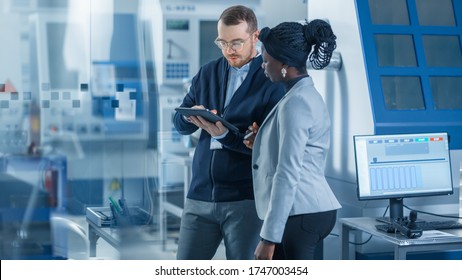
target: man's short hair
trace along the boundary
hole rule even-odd
[[[256,16],[252,9],[242,5],[235,5],[237,6],[232,6],[224,10],[219,18],[224,24],[228,26],[237,25],[243,22],[247,22],[248,26],[248,33],[252,33],[258,29],[258,25]]]

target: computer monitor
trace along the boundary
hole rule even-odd
[[[448,195],[453,193],[448,136],[446,132],[434,133],[398,134],[384,135],[358,135],[353,137],[356,164],[357,186],[359,200],[389,199],[390,207],[390,221],[403,217],[403,198],[440,195]]]

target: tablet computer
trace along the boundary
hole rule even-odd
[[[226,127],[231,131],[232,131],[238,134],[239,130],[238,128],[221,117],[213,113],[207,109],[190,108],[184,107],[178,107],[174,109],[179,113],[183,115],[188,117],[191,116],[200,116],[209,121],[215,123],[219,121]]]

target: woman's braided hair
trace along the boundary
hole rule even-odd
[[[309,55],[309,59],[314,69],[321,69],[325,67],[329,64],[332,54],[336,47],[336,37],[333,32],[330,25],[326,22],[318,19],[319,20],[314,20],[308,23],[304,29],[304,34],[307,41],[314,46],[313,52]]]
[[[309,54],[308,58],[311,64],[314,69],[321,69],[325,67],[329,64],[332,54],[336,47],[336,37],[333,32],[330,25],[324,20],[317,19],[310,22],[305,22],[308,24],[301,24],[297,22],[285,22],[275,27],[271,30],[272,34],[278,39],[286,44],[291,48]]]

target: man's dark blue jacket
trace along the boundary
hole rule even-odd
[[[261,66],[263,57],[259,55],[252,60],[249,71],[245,79],[233,96],[228,106],[224,108],[226,93],[229,65],[226,59],[222,57],[203,66],[193,79],[190,89],[183,101],[181,107],[191,107],[195,105],[201,105],[210,110],[215,109],[219,115],[239,128],[240,132],[236,134],[230,131],[224,138],[218,140],[224,145],[222,149],[210,150],[210,135],[206,131],[202,131],[194,154],[191,183],[187,197],[196,200],[215,202],[236,201],[254,198],[253,191],[251,163],[251,151],[243,143],[243,138],[248,126],[255,122],[260,125],[271,110],[284,94],[284,89],[282,85],[272,83],[265,75]],[[174,124],[179,133],[185,135],[190,134],[199,129],[195,125],[187,121],[177,112],[174,117]]]

